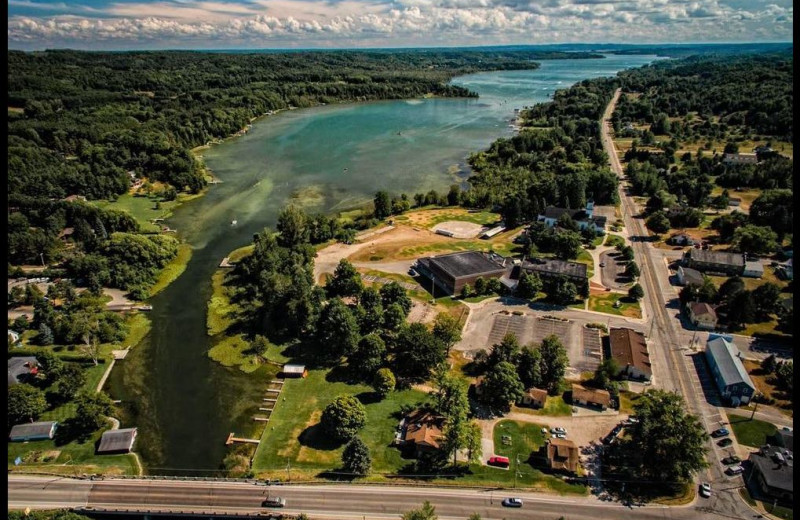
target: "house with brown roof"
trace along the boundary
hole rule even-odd
[[[611,398],[610,394],[607,390],[592,389],[586,388],[578,384],[572,384],[572,403],[579,405],[598,408],[605,410],[610,406]]]
[[[574,473],[578,472],[579,450],[573,441],[565,439],[554,438],[548,440],[544,448],[549,469],[553,471]]]
[[[401,423],[400,428],[400,435],[398,444],[409,450],[413,450],[418,457],[422,452],[429,452],[439,449],[442,436],[442,431],[444,424],[444,417],[435,414],[427,410],[417,409],[405,417]]]
[[[643,334],[634,330],[626,328],[611,328],[609,336],[609,341],[611,357],[620,366],[620,373],[630,379],[649,381],[652,377],[652,370],[645,338]]]
[[[704,330],[715,330],[717,326],[718,318],[714,309],[710,304],[703,302],[690,302],[687,306],[687,311],[690,321],[698,328]]]
[[[544,407],[548,395],[547,391],[543,389],[531,388],[523,396],[520,402],[521,406],[527,406],[533,408],[540,408]]]

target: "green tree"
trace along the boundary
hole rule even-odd
[[[495,365],[501,362],[507,362],[516,365],[520,351],[520,346],[515,334],[508,332],[502,339],[500,343],[492,346],[488,359],[488,365],[491,366]]]
[[[517,359],[517,371],[520,379],[525,389],[542,386],[541,363],[542,358],[540,350],[529,345],[522,348]]]
[[[317,330],[320,345],[326,348],[326,355],[334,362],[344,356],[349,356],[355,349],[359,340],[359,326],[350,309],[338,298],[332,298],[323,309],[317,325]]]
[[[696,473],[708,466],[705,460],[707,434],[697,417],[687,412],[687,406],[680,395],[662,390],[650,390],[640,395],[634,406],[634,412],[639,422],[627,429],[630,438],[622,441],[624,452],[632,456],[627,459],[632,478],[666,483],[689,482]]]
[[[460,321],[450,314],[445,312],[437,314],[432,331],[434,337],[444,345],[448,355],[452,347],[461,340],[461,333],[462,329]]]
[[[555,285],[555,291],[550,295],[553,301],[561,305],[568,305],[575,301],[578,295],[578,291],[574,283],[564,280]]]
[[[564,260],[571,260],[577,258],[581,250],[582,243],[582,239],[579,233],[572,231],[558,231],[553,238],[552,248],[557,258]]]
[[[644,297],[644,290],[640,284],[636,283],[629,289],[628,293],[628,297],[634,300],[638,300]]]
[[[563,213],[558,217],[556,225],[560,228],[569,231],[575,232],[579,232],[579,226],[571,217],[568,213]]]
[[[778,388],[787,392],[789,399],[793,401],[793,361],[782,361],[776,365],[775,374]]]
[[[487,287],[486,280],[482,277],[480,277],[475,280],[475,284],[474,288],[477,295],[483,295],[486,293]]]
[[[302,245],[308,243],[309,235],[308,218],[303,211],[293,205],[289,205],[280,212],[277,219],[276,228],[279,234],[277,240],[279,245],[292,249]]]
[[[362,310],[359,317],[360,327],[362,334],[368,334],[383,327],[384,315],[384,310],[379,291],[373,287],[365,287],[359,296],[359,306]]]
[[[772,282],[768,282],[759,286],[752,291],[753,300],[758,314],[765,318],[774,313],[779,309],[780,305],[781,288]]]
[[[367,381],[371,380],[375,373],[383,364],[386,353],[386,345],[382,338],[376,334],[370,334],[361,338],[355,351],[349,356],[348,360],[351,370],[355,371],[362,375]]]
[[[385,191],[379,191],[375,194],[374,201],[375,210],[374,211],[375,218],[382,220],[391,215],[392,213],[392,206],[389,194]]]
[[[764,373],[769,374],[774,373],[777,367],[777,360],[775,354],[770,354],[768,357],[762,360],[760,366]]]
[[[476,463],[480,462],[482,455],[482,429],[479,423],[473,420],[468,423],[466,430],[465,441],[466,441],[465,448],[468,453],[468,461],[471,463]]]
[[[338,441],[346,441],[352,438],[366,423],[366,411],[364,405],[356,398],[352,396],[341,396],[336,398],[324,408],[321,418],[321,426],[326,433]]]
[[[383,315],[383,329],[386,331],[395,331],[400,330],[405,321],[406,314],[401,305],[397,303],[393,303],[387,307]]]
[[[56,392],[61,402],[65,402],[75,397],[81,389],[86,383],[86,377],[85,372],[78,364],[72,363],[67,363],[58,378],[58,382]]]
[[[113,403],[106,393],[85,391],[78,394],[75,400],[77,406],[76,410],[76,414],[73,420],[77,430],[85,435],[97,430],[106,424],[106,417],[112,413],[113,407]]]
[[[262,335],[256,335],[251,345],[251,350],[258,356],[265,359],[270,344],[266,337]]]
[[[328,282],[326,286],[327,293],[331,296],[338,296],[342,297],[353,296],[359,296],[364,287],[360,275],[353,265],[345,259],[341,259],[336,268],[333,276]]]
[[[7,407],[8,412],[7,419],[9,428],[17,424],[25,422],[31,422],[38,418],[47,408],[47,403],[44,393],[40,390],[30,385],[23,383],[12,385],[8,390],[7,397]]]
[[[550,395],[555,395],[558,391],[566,371],[569,361],[566,350],[557,336],[553,335],[549,335],[543,339],[542,343],[539,349],[541,354],[541,362],[540,367],[542,382],[542,386],[547,390]]]
[[[524,394],[524,388],[517,374],[515,367],[510,363],[502,361],[490,368],[483,382],[483,388],[482,399],[487,405],[500,412],[507,413],[510,409],[511,404],[520,400]]]
[[[36,360],[40,368],[40,372],[43,372],[47,382],[51,384],[56,382],[65,368],[65,363],[51,350],[44,350],[36,355]]]
[[[626,272],[628,276],[635,279],[639,277],[640,275],[640,271],[638,266],[635,261],[630,261],[632,262],[629,262],[626,268]]]
[[[435,513],[435,508],[429,501],[425,501],[420,509],[415,509],[405,512],[402,516],[402,520],[438,520],[438,517]]]
[[[393,281],[384,285],[380,289],[380,293],[382,301],[383,307],[387,308],[393,304],[398,304],[403,310],[405,316],[407,316],[412,306],[412,302],[405,289],[396,282]]]
[[[620,250],[620,251],[624,260],[629,262],[634,260],[634,252],[632,247],[627,245],[623,245]]]
[[[645,222],[646,227],[652,232],[658,235],[665,233],[670,230],[670,222],[666,215],[663,211],[657,211],[650,215]]]
[[[766,226],[759,226],[748,224],[735,230],[733,236],[733,245],[738,251],[756,254],[767,254],[775,251],[778,247],[777,235],[773,230]]]
[[[469,284],[465,284],[462,288],[460,295],[462,299],[464,299],[472,297],[475,293],[473,289]]]
[[[369,448],[358,436],[354,436],[347,444],[342,454],[342,462],[343,468],[346,472],[361,476],[367,475],[370,471],[372,462]]]
[[[596,387],[607,390],[613,393],[617,389],[616,380],[620,374],[620,368],[618,363],[612,358],[608,358],[603,360],[596,370],[593,377],[593,382]]]
[[[752,292],[747,290],[736,293],[733,297],[729,306],[727,318],[730,324],[737,326],[742,326],[746,324],[755,322],[758,313]]]
[[[523,271],[520,276],[516,291],[517,295],[522,298],[530,300],[535,299],[538,294],[542,289],[542,282],[537,273],[527,273]]]
[[[412,323],[401,328],[395,344],[394,373],[402,378],[412,381],[424,381],[429,377],[432,369],[446,360],[446,351],[444,345],[434,337],[432,333],[422,323]]]
[[[730,306],[731,303],[736,294],[746,290],[745,282],[739,276],[733,276],[735,277],[728,278],[720,287],[717,293],[717,299],[724,304]],[[713,301],[711,300],[703,300],[706,301]]]
[[[395,377],[391,370],[387,368],[380,368],[375,374],[373,381],[373,387],[376,393],[382,398],[384,398],[395,389],[396,383]]]
[[[36,343],[41,346],[52,345],[54,342],[54,336],[51,328],[45,323],[41,323],[38,328],[38,331],[36,339]]]

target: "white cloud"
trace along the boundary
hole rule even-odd
[[[724,0],[684,1],[654,0],[432,0],[341,1],[311,0],[255,0],[248,2],[163,0],[153,3],[114,3],[102,8],[94,8],[91,17],[81,16],[88,7],[64,8],[62,14],[48,17],[14,14],[11,6],[26,7],[30,0],[11,0],[8,30],[9,47],[27,48],[37,43],[41,47],[57,45],[90,48],[131,48],[138,44],[211,48],[215,47],[324,46],[362,45],[369,46],[444,44],[456,45],[518,43],[597,42],[601,41],[644,42],[792,40],[793,6],[755,0],[745,5]],[[58,11],[65,4],[51,3],[49,9]]]

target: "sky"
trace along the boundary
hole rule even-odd
[[[72,0],[8,0],[8,44],[11,49],[34,50],[52,48],[100,50],[149,49],[233,49],[466,46],[485,45],[568,43],[636,43],[777,42],[792,41],[793,13],[792,0],[380,0]]]

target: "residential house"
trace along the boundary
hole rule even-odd
[[[723,159],[723,163],[730,165],[740,165],[757,164],[758,158],[756,153],[725,153]]]
[[[611,400],[610,394],[607,390],[589,389],[577,384],[572,384],[572,403],[575,404],[590,407],[600,408],[601,410],[605,410],[610,406]]]
[[[553,227],[557,224],[560,217],[565,214],[569,216],[578,226],[579,230],[591,229],[598,234],[605,234],[606,230],[607,218],[604,216],[594,216],[593,212],[594,208],[594,201],[588,200],[585,209],[573,209],[550,206],[546,207],[544,213],[538,215],[537,221],[545,223],[549,227]]]
[[[465,285],[473,285],[478,278],[483,278],[487,280],[491,278],[500,278],[510,269],[510,265],[506,267],[504,259],[495,255],[490,255],[475,251],[465,251],[424,258],[420,258],[415,265],[415,269],[421,274],[425,276],[446,293],[450,295],[459,294]]]
[[[439,449],[442,436],[442,431],[444,424],[444,417],[437,415],[430,411],[421,409],[417,409],[403,419],[400,428],[400,432],[398,444],[409,450],[413,450],[416,457],[425,452],[435,451]]]
[[[764,269],[763,265],[761,261],[757,260],[750,261],[746,260],[744,266],[742,277],[759,278],[763,277],[764,273]]]
[[[710,334],[706,346],[705,355],[709,365],[711,374],[722,397],[734,406],[748,403],[752,398],[756,389],[740,358],[741,354],[733,342],[732,337],[715,334]]]
[[[544,408],[548,394],[546,390],[543,389],[531,388],[523,396],[520,402],[522,406],[525,406],[533,408]]]
[[[137,435],[137,428],[126,428],[124,429],[110,430],[103,433],[100,440],[97,450],[97,454],[115,454],[128,453],[131,451]]]
[[[700,272],[696,270],[687,267],[679,266],[677,271],[677,275],[678,283],[683,286],[694,284],[692,285],[702,286],[704,282],[704,275]]]
[[[577,473],[579,460],[579,449],[572,440],[552,438],[547,440],[545,446],[542,447],[543,454],[546,459],[548,467],[551,471],[558,472]]]
[[[686,307],[689,319],[693,325],[702,330],[715,330],[718,322],[718,317],[715,310],[710,304],[703,302],[690,302]]]
[[[677,234],[670,237],[668,241],[670,244],[683,246],[688,245],[694,245],[694,241],[692,237],[684,233],[680,233],[682,234]]]
[[[751,464],[755,483],[761,493],[784,504],[791,504],[793,500],[793,452],[785,448],[767,445],[760,448],[758,452],[750,454],[749,460]]]
[[[57,426],[57,422],[53,421],[45,421],[41,422],[24,423],[15,425],[11,430],[9,437],[9,441],[16,442],[43,440],[53,439]]]
[[[12,357],[8,359],[8,387],[12,386],[16,384],[28,381],[38,373],[38,363],[35,357],[31,356],[23,356],[21,357]]]
[[[726,252],[699,249],[693,248],[684,253],[683,260],[685,266],[704,272],[708,272],[721,273],[731,275],[741,275],[744,269],[745,263],[744,255],[740,253]]]
[[[620,367],[620,373],[626,378],[644,381],[650,381],[652,377],[652,369],[646,342],[644,334],[628,328],[611,328],[609,335],[609,342],[611,357]]]

